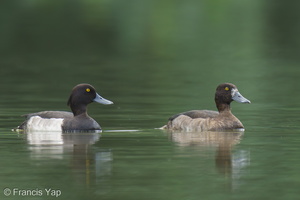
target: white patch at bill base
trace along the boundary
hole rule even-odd
[[[239,91],[235,88],[232,88],[231,92],[231,96],[234,97],[236,92],[237,92]]]
[[[62,131],[62,124],[64,119],[62,118],[53,118],[45,119],[38,116],[33,116],[28,120],[26,128],[27,131]]]

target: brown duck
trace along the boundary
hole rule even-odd
[[[235,85],[230,83],[223,83],[218,86],[216,90],[215,97],[215,101],[218,111],[204,110],[194,110],[181,113],[175,115],[169,118],[167,125],[163,126],[162,129],[176,130],[189,131],[216,131],[225,130],[244,129],[243,124],[239,120],[239,119],[232,114],[230,106],[231,102],[234,101],[241,103],[250,103],[250,101],[242,96]]]

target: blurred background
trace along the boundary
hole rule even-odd
[[[300,34],[299,14],[298,9],[300,5],[299,1],[259,0],[246,1],[242,0],[223,1],[215,0],[188,0],[184,1],[156,0],[58,0],[24,0],[20,1],[6,0],[0,3],[0,66],[1,107],[9,112],[16,111],[15,115],[46,109],[68,109],[65,103],[73,86],[79,83],[86,82],[94,85],[102,96],[115,102],[113,107],[92,106],[91,112],[116,115],[127,114],[127,121],[137,114],[148,114],[158,121],[144,127],[158,126],[162,120],[166,120],[172,114],[190,109],[215,109],[213,98],[215,89],[220,82],[231,82],[237,85],[243,95],[256,104],[250,108],[249,106],[237,106],[237,111],[265,107],[273,103],[298,105],[298,100],[292,98],[286,99],[287,95],[292,94],[298,89]]]
[[[149,0],[0,0],[0,147],[2,188],[45,188],[61,189],[65,199],[84,199],[87,195],[94,199],[160,199],[250,199],[299,199],[300,176],[299,171],[299,129],[300,95],[299,91],[300,63],[300,1],[290,0]],[[46,110],[68,110],[67,101],[72,88],[78,83],[91,83],[100,95],[114,102],[114,105],[106,106],[94,103],[88,106],[89,114],[103,127],[103,134],[92,137],[94,144],[89,147],[55,145],[41,145],[33,139],[43,139],[45,135],[18,134],[10,130],[23,122],[22,114]],[[162,127],[173,114],[195,109],[208,109],[215,110],[214,95],[217,85],[224,82],[230,82],[236,85],[243,96],[250,100],[251,104],[244,105],[232,102],[232,113],[242,121],[246,129],[245,134],[233,136],[221,133],[219,140],[210,140],[215,134],[170,134],[153,128]],[[71,140],[69,135],[57,135],[58,142]]]

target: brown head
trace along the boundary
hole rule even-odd
[[[228,83],[223,83],[218,86],[216,90],[215,97],[216,106],[217,106],[219,112],[221,112],[225,110],[230,110],[230,104],[233,100],[234,101],[241,103],[250,103],[250,101],[242,96],[239,92],[237,88],[234,84]]]

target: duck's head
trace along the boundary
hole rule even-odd
[[[85,108],[89,103],[95,102],[107,105],[112,104],[113,104],[113,102],[102,97],[98,94],[93,86],[89,84],[78,84],[73,88],[67,104],[70,106],[74,114],[74,115],[79,112],[83,112],[82,111],[81,109]]]
[[[249,100],[242,96],[235,85],[231,83],[225,83],[221,84],[217,87],[215,95],[215,101],[220,112],[221,107],[218,105],[230,105],[231,102],[234,101],[241,103],[251,103]]]

